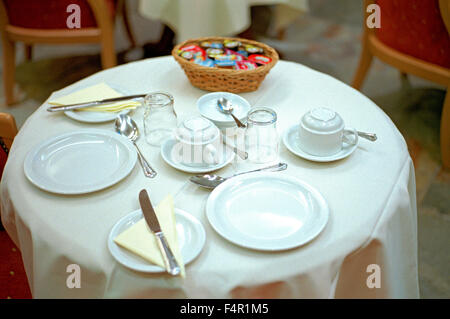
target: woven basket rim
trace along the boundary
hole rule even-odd
[[[256,41],[248,39],[233,37],[203,37],[199,38],[195,38],[186,40],[176,45],[172,50],[171,54],[175,59],[181,66],[185,66],[193,70],[210,70],[218,74],[237,76],[245,74],[254,73],[262,73],[267,72],[279,61],[279,56],[275,49],[263,43]],[[252,44],[259,47],[263,48],[266,56],[269,56],[272,60],[271,62],[265,65],[259,66],[252,70],[237,70],[231,69],[213,68],[196,64],[181,57],[178,53],[179,48],[193,43],[198,44],[204,41],[222,41],[224,40],[235,40],[245,44]]]

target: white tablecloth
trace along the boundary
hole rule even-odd
[[[316,187],[324,196],[330,206],[330,219],[325,229],[316,239],[305,246],[287,251],[270,253],[241,248],[226,241],[212,229],[205,216],[204,206],[210,192],[186,181],[190,175],[173,169],[162,160],[158,148],[148,146],[142,138],[137,142],[159,174],[155,179],[145,178],[138,163],[126,179],[105,190],[85,195],[65,196],[48,193],[32,185],[24,175],[23,166],[27,152],[35,145],[53,136],[83,128],[94,127],[113,131],[113,123],[93,125],[73,121],[64,115],[46,112],[46,102],[28,119],[19,132],[10,153],[1,183],[2,220],[9,234],[21,250],[33,296],[37,298],[57,297],[61,298],[134,297],[163,298],[257,298],[261,297],[284,298],[356,298],[361,297],[418,298],[416,201],[414,170],[404,139],[389,118],[369,99],[340,81],[296,63],[280,61],[271,71],[257,91],[241,95],[254,106],[270,106],[278,113],[278,128],[281,133],[289,126],[299,121],[301,115],[312,107],[327,106],[340,113],[348,125],[363,131],[378,133],[378,142],[361,140],[357,150],[347,159],[331,163],[317,163],[304,160],[292,154],[282,145],[280,159],[290,165],[286,171],[278,173],[297,177]],[[112,227],[121,217],[139,208],[137,193],[143,188],[147,188],[153,201],[157,203],[170,192],[175,196],[175,206],[195,215],[205,226],[207,238],[206,245],[197,259],[186,267],[186,280],[159,274],[145,274],[129,270],[116,262],[107,249],[107,238]],[[170,56],[127,64],[100,72],[52,94],[51,99],[103,81],[134,93],[164,90],[174,94],[176,112],[181,116],[197,112],[195,101],[206,92],[191,86],[182,70]],[[66,267],[77,263],[81,268],[81,288],[69,289],[66,285],[67,276]],[[366,281],[371,272],[366,272],[370,264],[378,264],[381,271],[381,288],[368,288]],[[239,161],[218,171],[223,177],[250,168],[250,164]],[[139,110],[133,116],[140,125],[142,115]]]
[[[258,5],[276,5],[274,15],[273,28],[278,31],[286,26],[304,12],[308,10],[308,0],[197,0],[140,0],[139,5],[139,11],[142,16],[163,22],[170,27],[175,32],[177,41],[180,42],[193,38],[208,36],[232,36],[244,31],[250,26],[251,22],[250,7]]]

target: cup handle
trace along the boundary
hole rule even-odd
[[[343,134],[343,141],[351,145],[354,145],[358,143],[358,134],[355,128],[345,128]],[[353,138],[349,138],[350,134],[351,135],[355,136]]]
[[[204,155],[207,163],[210,164],[218,164],[219,162],[218,158],[217,157],[217,152],[218,154],[216,147],[215,147],[211,144],[209,144],[205,146]]]

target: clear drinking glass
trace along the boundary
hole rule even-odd
[[[144,130],[146,142],[151,145],[158,146],[165,140],[171,137],[177,125],[177,117],[174,108],[174,100],[171,94],[163,92],[154,92],[148,94],[144,99],[143,103],[144,109]]]
[[[247,127],[245,135],[245,142],[246,150],[248,153],[248,158],[251,162],[258,163],[268,163],[278,160],[279,144],[279,138],[276,127],[277,115],[275,111],[266,107],[255,107],[249,111],[247,118]]]

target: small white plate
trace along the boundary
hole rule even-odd
[[[112,121],[119,115],[117,114],[128,114],[131,110],[132,109],[128,109],[120,112],[119,113],[115,112],[103,112],[81,111],[64,111],[65,115],[72,119],[82,122],[89,123],[100,123]]]
[[[163,142],[161,146],[161,155],[163,159],[166,163],[174,168],[184,172],[191,173],[206,173],[214,171],[222,168],[229,164],[234,159],[235,155],[233,151],[228,148],[224,146],[223,156],[220,163],[210,165],[206,164],[203,166],[193,167],[174,160],[172,154],[172,149],[177,144],[177,140],[170,138]]]
[[[197,100],[197,106],[199,111],[201,115],[211,120],[214,124],[220,128],[235,127],[236,123],[231,116],[220,112],[217,106],[217,100],[222,97],[226,98],[233,104],[234,108],[233,113],[241,122],[245,123],[247,120],[247,116],[248,112],[251,108],[249,102],[240,96],[232,93],[226,92],[215,92],[213,93],[209,93],[204,95]]]
[[[308,153],[302,150],[300,146],[298,134],[297,125],[293,125],[288,129],[285,132],[283,136],[283,144],[287,147],[289,151],[298,156],[311,161],[320,162],[327,162],[336,161],[347,157],[353,153],[357,147],[359,143],[353,144],[348,144],[343,141],[343,146],[341,150],[337,153],[329,156],[316,156]]]
[[[102,112],[82,111],[70,110],[63,113],[71,119],[81,122],[90,123],[102,123],[112,121],[116,118],[118,114],[127,114],[131,112],[131,108],[127,110],[124,110],[118,113],[116,112]],[[118,92],[123,95],[133,95],[130,91],[121,87],[116,84],[112,84],[108,83],[109,86]]]
[[[108,238],[108,247],[110,252],[117,262],[128,268],[138,271],[152,273],[160,273],[165,272],[165,269],[151,263],[116,244],[114,240],[118,235],[142,219],[143,217],[142,211],[139,209],[121,218],[113,227]],[[180,209],[175,208],[176,227],[180,250],[185,265],[193,261],[200,253],[204,246],[206,238],[205,231],[200,221],[193,216]]]
[[[301,246],[314,239],[324,228],[328,221],[329,211],[328,205],[322,195],[314,188],[305,182],[291,176],[260,172],[237,176],[222,183],[211,192],[206,204],[206,215],[213,229],[224,238],[240,246],[257,250],[272,251],[285,250]]]
[[[36,186],[47,191],[60,194],[83,194],[103,189],[117,183],[128,175],[134,167],[137,159],[137,153],[129,140],[115,132],[97,129],[86,129],[60,135],[49,139],[36,146],[28,153],[24,163],[24,171],[27,178]]]

